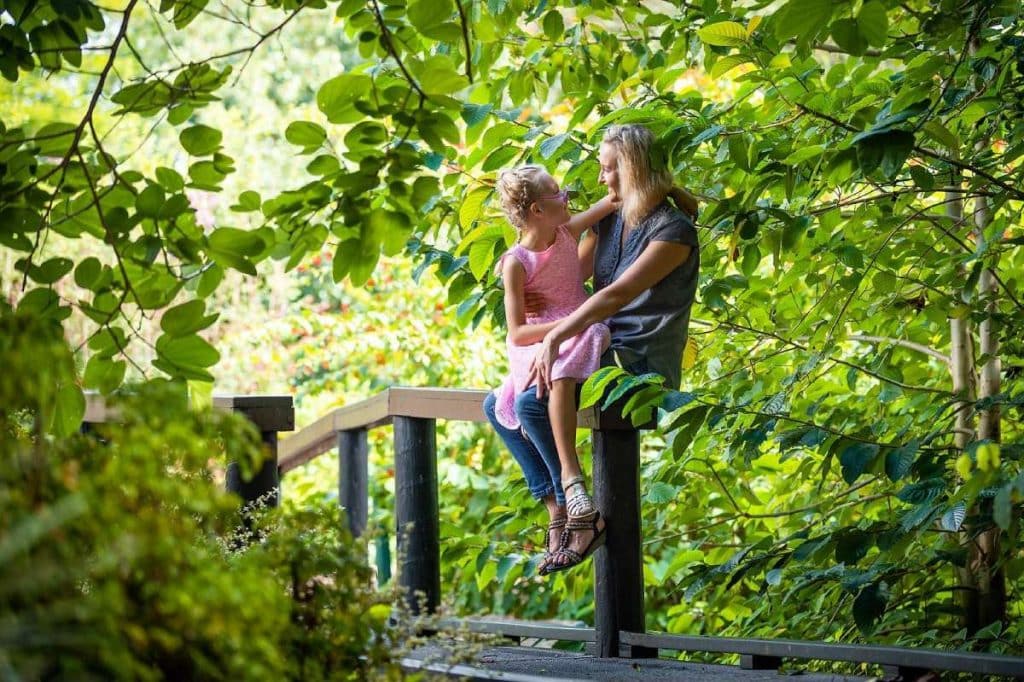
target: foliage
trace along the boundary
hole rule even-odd
[[[117,404],[122,421],[97,426],[93,433],[46,436],[43,426],[52,419],[61,420],[63,396],[53,388],[73,379],[74,366],[55,326],[19,315],[0,315],[0,361],[6,369],[0,384],[0,437],[5,458],[0,463],[0,583],[0,659],[8,677],[99,679],[224,679],[228,678],[345,679],[398,675],[390,662],[392,641],[383,621],[390,611],[386,595],[371,590],[365,560],[342,528],[336,505],[284,515],[267,513],[266,540],[245,550],[233,550],[239,499],[222,491],[223,461],[213,453],[227,453],[249,471],[262,459],[255,431],[241,416],[190,411],[179,387],[152,382]]]
[[[606,124],[636,122],[651,126],[676,177],[702,195],[702,277],[691,333],[699,345],[682,392],[645,389],[633,407],[668,413],[644,460],[646,528],[667,529],[647,539],[651,616],[660,628],[721,634],[773,634],[782,627],[791,636],[949,644],[970,636],[990,649],[1021,647],[1021,346],[1024,306],[1020,303],[1024,61],[1019,2],[809,0],[638,4],[459,0],[273,2],[261,13],[275,20],[236,55],[147,63],[128,47],[141,6],[131,0],[120,11],[55,1],[8,3],[0,37],[0,73],[14,83],[44,71],[90,79],[88,105],[71,119],[0,121],[0,240],[29,284],[16,297],[19,310],[59,323],[74,313],[92,320],[83,384],[110,393],[120,384],[136,354],[154,353],[153,366],[172,378],[209,382],[220,354],[203,336],[219,310],[208,302],[228,269],[250,274],[270,260],[289,270],[328,248],[334,282],[367,285],[380,258],[407,252],[444,281],[458,321],[476,327],[501,310],[492,262],[513,237],[498,215],[490,190],[495,170],[529,158],[546,164],[586,201],[598,195],[595,147]],[[309,161],[305,178],[269,196],[244,187],[230,203],[234,216],[203,226],[189,203],[186,188],[217,192],[239,165],[222,150],[235,131],[213,127],[203,111],[228,88],[233,69],[303,12],[330,9],[356,54],[342,73],[322,73],[314,111],[284,126],[284,138]],[[187,165],[136,168],[129,152],[113,155],[93,125],[100,114],[117,121],[165,119]],[[992,545],[983,565],[1008,582],[1008,616],[960,629],[959,580],[981,544]],[[476,577],[504,570],[505,581],[527,580],[499,563],[488,535],[503,523],[526,524],[494,503],[498,483],[476,489],[468,523],[476,557]],[[171,32],[224,21],[194,4],[166,0],[152,18]],[[54,433],[69,433],[84,405],[73,381],[57,385]],[[102,254],[79,258],[73,246],[44,260],[47,238],[102,245]],[[585,578],[558,578],[566,612],[586,600]],[[160,336],[148,351],[135,322],[164,309]],[[974,428],[974,412],[1003,426],[991,435]]]

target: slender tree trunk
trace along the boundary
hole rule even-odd
[[[955,405],[955,444],[959,450],[964,450],[973,439],[975,387],[970,322],[969,316],[950,318],[950,366],[954,393],[960,398]],[[979,587],[970,559],[965,566],[956,568],[957,579],[960,589],[955,592],[961,615],[961,626],[971,633],[979,629],[977,614]],[[947,214],[957,226],[963,221],[963,203],[959,194],[947,193]],[[965,546],[969,555],[973,555],[970,527],[965,526],[961,535],[961,544]]]
[[[992,525],[978,533],[969,546],[968,565],[977,588],[973,618],[973,628],[969,627],[969,633],[996,621],[1007,623],[1007,602],[1006,585],[999,527]],[[997,307],[997,285],[994,272],[986,267],[979,279],[979,299],[985,303],[987,316],[979,325],[980,350],[985,362],[981,369],[979,399],[999,394],[1001,374],[998,327],[994,317]],[[1001,435],[999,405],[995,404],[979,413],[979,437],[999,444]],[[979,197],[975,204],[975,233],[978,244],[983,238],[983,231],[991,219],[987,197]],[[991,518],[992,501],[987,499],[980,504],[983,518]]]

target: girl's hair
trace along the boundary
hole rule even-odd
[[[502,207],[508,219],[514,227],[521,229],[525,226],[527,214],[530,206],[545,190],[540,178],[548,172],[545,167],[537,164],[527,164],[501,171],[497,178],[496,189],[499,195]]]
[[[673,178],[666,164],[660,159],[656,159],[655,138],[652,132],[644,126],[632,124],[608,127],[602,143],[610,145],[617,151],[618,169],[623,216],[627,225],[636,225],[654,205],[666,197],[673,186]]]

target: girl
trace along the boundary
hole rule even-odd
[[[505,214],[520,234],[519,243],[503,255],[499,264],[504,280],[510,374],[495,394],[494,419],[506,430],[522,429],[516,410],[516,397],[529,388],[530,364],[538,352],[538,345],[560,320],[575,311],[586,299],[577,251],[578,238],[585,230],[615,209],[608,197],[584,212],[570,217],[567,208],[567,195],[541,165],[525,165],[501,172],[496,185]],[[547,504],[550,520],[541,574],[562,570],[581,563],[604,542],[604,524],[586,488],[575,447],[577,385],[595,371],[609,342],[609,329],[598,321],[562,342],[544,388],[550,395],[547,406],[554,444],[546,434],[526,434],[536,450],[555,447],[560,471],[552,471],[542,462],[553,462],[552,456],[538,459],[512,451],[522,466],[533,495]],[[571,533],[589,531],[589,543],[578,551],[566,545]],[[528,295],[543,302],[539,311],[527,313],[524,301]]]

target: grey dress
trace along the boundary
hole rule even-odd
[[[599,291],[613,282],[632,265],[651,242],[666,241],[692,247],[688,258],[664,278],[625,306],[607,321],[611,334],[611,345],[602,360],[602,364],[617,364],[634,374],[654,372],[666,377],[666,387],[678,388],[681,380],[681,360],[687,337],[690,313],[697,289],[699,265],[699,247],[696,229],[691,219],[666,200],[655,207],[632,231],[622,245],[623,220],[620,211],[609,215],[592,228],[597,236],[594,269],[594,291]]]

